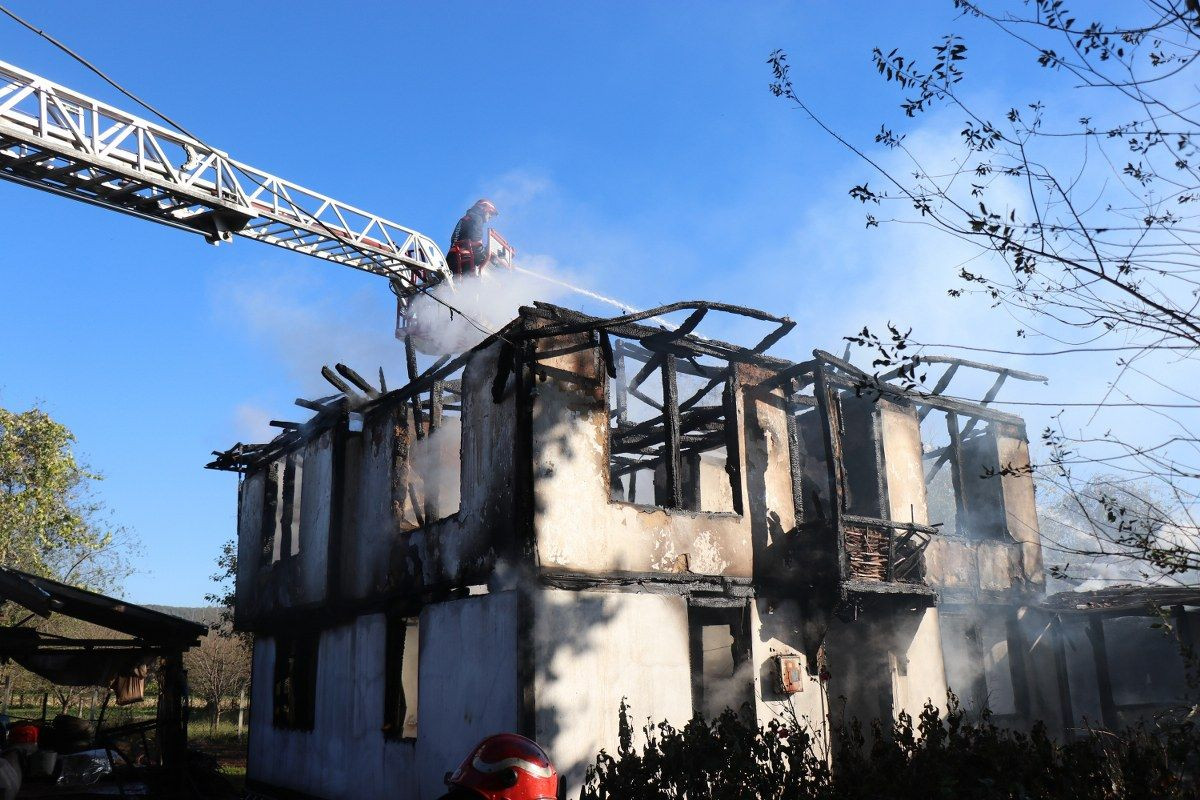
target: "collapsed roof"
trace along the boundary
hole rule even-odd
[[[413,347],[407,347],[408,384],[389,391],[381,367],[377,386],[345,364],[322,368],[321,374],[338,392],[315,399],[297,398],[296,405],[316,413],[304,422],[270,421],[283,432],[268,442],[254,444],[238,443],[223,451],[215,451],[207,468],[244,472],[276,459],[319,432],[331,428],[349,414],[361,414],[402,403],[411,404],[420,437],[422,419],[434,420],[461,392],[461,382],[456,376],[476,354],[500,343],[494,395],[498,397],[519,356],[523,363],[535,363],[536,357],[523,358],[531,342],[544,338],[591,332],[605,360],[609,378],[618,378],[613,337],[622,354],[643,362],[643,369],[622,384],[635,396],[642,380],[668,360],[681,364],[681,371],[706,380],[697,393],[677,403],[682,417],[691,411],[698,429],[705,409],[694,407],[723,381],[731,364],[751,364],[775,372],[768,385],[785,387],[799,404],[812,404],[802,393],[817,382],[818,372],[829,384],[862,393],[901,398],[962,415],[971,428],[974,420],[993,420],[1021,425],[1021,418],[989,407],[1007,379],[1046,382],[1044,376],[948,356],[921,355],[921,362],[947,367],[932,390],[893,383],[899,370],[872,374],[823,350],[812,350],[812,359],[796,363],[765,352],[796,327],[793,320],[751,308],[710,301],[682,301],[631,314],[602,318],[543,302],[521,308],[518,317],[468,351],[456,356],[441,356],[428,368],[418,374]],[[771,330],[753,346],[747,347],[696,334],[697,327],[713,311],[771,325]],[[943,394],[960,369],[983,371],[995,375],[995,381],[980,401],[974,403]],[[617,427],[619,436],[642,447],[647,431],[667,427],[663,416]],[[661,317],[684,311],[691,312],[679,326],[670,326]]]

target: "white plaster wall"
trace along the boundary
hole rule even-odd
[[[567,782],[567,797],[577,797],[585,770],[603,747],[614,753],[618,743],[618,716],[621,699],[626,697],[637,732],[647,718],[683,725],[692,713],[686,601],[680,596],[545,589],[534,593],[536,740],[546,748]]]
[[[394,586],[399,577],[408,585],[445,581],[484,564],[493,554],[493,545],[513,523],[513,446],[515,438],[515,404],[511,396],[496,404],[490,394],[497,356],[495,347],[476,355],[464,370],[461,420],[448,419],[439,439],[446,452],[447,469],[438,474],[443,483],[441,513],[447,515],[419,529],[404,532],[395,511],[392,490],[393,464],[392,436],[401,416],[395,407],[368,418],[364,431],[357,497],[351,516],[354,530],[343,543],[343,587],[351,597],[361,599]],[[425,448],[412,441],[414,453]]]
[[[798,603],[790,600],[773,604],[765,598],[757,598],[751,606],[752,647],[751,656],[754,666],[754,683],[757,721],[764,726],[773,717],[790,724],[793,716],[807,724],[817,746],[827,752],[828,742],[827,729],[828,703],[824,685],[818,676],[808,674],[810,666],[804,653],[802,633],[804,625],[812,622],[804,619]],[[803,691],[789,695],[778,692],[775,657],[781,655],[797,655],[805,668]]]
[[[984,660],[983,667],[989,708],[995,715],[1010,715],[1016,713],[1016,708],[1008,634],[1006,611],[982,617],[977,628]]]
[[[1000,466],[1014,468],[1015,474],[1006,473],[1001,476],[1007,526],[1010,536],[1020,543],[1022,572],[1024,577],[1031,582],[1044,585],[1044,573],[1042,560],[1040,531],[1037,518],[1035,492],[1032,475],[1023,471],[1030,463],[1028,446],[1024,439],[1016,436],[1005,435],[1005,426],[997,426],[998,430],[996,439]]]
[[[516,592],[506,592],[472,597],[426,606],[420,617],[419,717],[417,743],[417,767],[420,799],[436,798],[444,791],[443,774],[456,768],[472,747],[489,734],[519,730],[521,690],[517,682],[518,609]]]
[[[385,667],[386,618],[378,613],[322,632],[318,658],[315,726],[312,731],[291,731],[272,727],[274,640],[262,636],[255,642],[250,719],[250,750],[248,778],[322,797],[389,800],[396,798],[435,798],[443,792],[442,775],[453,769],[476,742],[492,732],[516,729],[519,692],[516,686],[516,606],[513,594],[483,595],[426,607],[421,616],[418,735],[414,741],[391,741],[382,734]]]
[[[881,417],[889,518],[896,521],[914,521],[919,524],[928,524],[927,498],[923,467],[919,422],[913,409],[895,406],[885,401],[879,401],[879,412]]]
[[[902,641],[897,649],[907,657],[907,675],[895,675],[897,710],[907,711],[916,720],[927,701],[944,711],[947,703],[947,688],[938,611],[937,607],[929,607],[920,612],[916,627],[906,645]]]
[[[661,509],[611,502],[608,494],[607,409],[581,392],[550,380],[539,383],[533,411],[533,465],[538,553],[542,566],[594,573],[618,571],[680,571],[750,577],[752,568],[749,517],[718,513],[667,512]],[[740,410],[736,424],[743,429]]]
[[[382,615],[372,615],[322,633],[318,655],[316,712],[313,731],[284,730],[272,726],[274,641],[261,636],[255,643],[251,708],[248,778],[326,798],[368,798],[415,797],[417,786],[413,744],[387,741],[382,734],[385,620]]]

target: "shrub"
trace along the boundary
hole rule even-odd
[[[887,724],[872,722],[868,736],[856,719],[834,730],[832,767],[823,747],[798,720],[772,720],[764,726],[750,725],[729,710],[710,722],[697,718],[678,729],[665,722],[644,726],[645,744],[635,749],[628,707],[621,703],[619,745],[615,756],[603,750],[587,774],[581,800],[663,800],[670,798],[737,800],[877,800],[1056,799],[1091,800],[1194,798],[1199,793],[1196,779],[1200,737],[1190,723],[1152,734],[1140,726],[1117,734],[1096,730],[1070,743],[1055,742],[1040,723],[1027,733],[999,728],[987,717],[972,723],[951,695],[948,714],[927,703],[916,722],[907,713]]]

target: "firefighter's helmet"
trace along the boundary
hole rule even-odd
[[[454,773],[447,777],[446,783],[455,795],[467,793],[489,800],[555,800],[558,792],[558,777],[554,767],[544,750],[532,740],[518,734],[504,733],[487,737],[474,748]]]
[[[493,217],[498,216],[498,211],[495,205],[489,200],[485,198],[479,200],[474,204],[474,208],[478,209],[489,217]]]

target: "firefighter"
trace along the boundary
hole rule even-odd
[[[447,260],[448,265],[456,278],[468,275],[477,275],[486,263],[488,255],[485,239],[486,235],[486,223],[498,215],[496,207],[490,200],[480,199],[466,212],[456,225],[452,234]]]
[[[556,800],[560,783],[555,768],[542,748],[530,739],[517,734],[506,733],[488,736],[474,748],[454,773],[446,775],[448,791],[441,800],[539,800]]]

